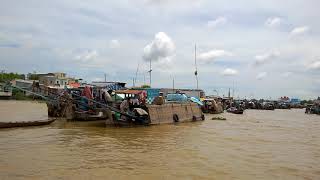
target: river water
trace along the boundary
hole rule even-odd
[[[60,119],[49,126],[6,129],[0,129],[0,179],[140,179],[277,179],[320,179],[320,116],[304,114],[303,109],[267,111],[248,110],[242,115],[237,115],[226,113],[219,115],[227,118],[227,121],[211,120],[214,115],[207,115],[205,121],[192,123],[183,123],[176,125],[166,125],[132,128],[105,128],[101,122],[68,122]],[[7,101],[0,101],[0,121],[38,120],[46,116],[46,105],[42,103]]]

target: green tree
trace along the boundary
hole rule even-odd
[[[0,82],[4,82],[9,81],[16,79],[25,79],[25,75],[24,74],[20,74],[11,72],[12,73],[5,73],[3,70],[0,75]]]
[[[142,85],[141,88],[150,88],[150,85]]]

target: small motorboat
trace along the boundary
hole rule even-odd
[[[9,128],[20,127],[35,126],[39,126],[46,125],[50,124],[56,120],[57,119],[48,119],[46,120],[29,121],[13,122],[0,122],[0,128]]]
[[[243,114],[243,109],[238,108],[234,107],[231,107],[227,109],[227,112],[237,114]]]

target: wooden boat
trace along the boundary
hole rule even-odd
[[[243,114],[243,110],[235,107],[231,107],[227,109],[227,112],[237,114]]]
[[[164,124],[182,122],[191,121],[204,120],[204,116],[199,105],[193,102],[188,101],[186,102],[169,102],[162,104],[131,104],[128,110],[124,111],[120,110],[120,102],[115,102],[112,106],[108,105],[92,100],[94,105],[100,106],[100,108],[91,108],[90,110],[96,113],[90,114],[84,111],[84,112],[79,111],[75,99],[66,99],[66,101],[57,101],[57,104],[47,102],[48,108],[48,115],[52,117],[63,117],[69,120],[83,120],[87,121],[94,120],[105,120],[106,125],[120,125],[118,126],[127,125],[147,125]],[[133,97],[140,93],[137,91],[129,90],[127,91],[121,91],[122,94],[126,93],[127,97]],[[108,118],[108,111],[112,113],[112,118]],[[99,113],[102,112],[103,114]]]
[[[29,121],[25,122],[27,121],[15,122],[0,122],[0,128],[7,128],[20,127],[35,126],[39,126],[46,125],[50,124],[56,120],[57,119],[48,119],[46,120]]]
[[[203,113],[205,113],[218,114],[223,112],[223,108],[221,103],[218,103],[214,100],[216,99],[204,99],[203,102],[204,105],[202,106],[201,107]]]
[[[274,110],[275,108],[273,104],[272,103],[266,102],[267,103],[263,103],[263,109],[266,110]]]
[[[320,106],[318,105],[319,106],[315,105],[307,105],[306,108],[305,113],[308,114],[316,114],[320,115]]]

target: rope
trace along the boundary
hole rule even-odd
[[[92,102],[96,104],[100,105],[105,108],[107,108],[113,111],[118,112],[118,113],[127,117],[128,117],[142,121],[144,120],[139,117],[129,114],[121,112],[121,111],[113,107],[103,103],[90,99],[87,98],[74,93],[70,93],[73,95],[77,97],[80,97]],[[45,96],[28,90],[12,85],[9,85],[12,87],[20,90],[40,97],[46,100],[47,101],[59,101],[57,100],[51,99]],[[69,99],[72,100],[74,102],[81,104],[90,108],[91,108],[90,106],[85,103],[82,102],[74,99]],[[69,100],[67,98],[57,94],[51,92],[47,92],[54,95],[55,95],[60,98],[65,98],[63,99]],[[41,89],[40,87],[39,89]]]

